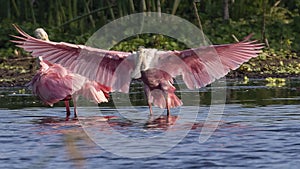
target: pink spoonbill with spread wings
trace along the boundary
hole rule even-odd
[[[182,102],[174,93],[176,89],[173,85],[173,78],[177,76],[181,76],[186,85],[190,89],[194,89],[203,87],[224,76],[231,70],[237,69],[241,64],[258,55],[264,45],[255,41],[250,41],[250,36],[246,37],[243,41],[231,44],[202,46],[203,47],[189,49],[181,51],[162,51],[155,49],[149,49],[140,47],[138,51],[134,52],[126,52],[106,50],[91,47],[83,45],[78,45],[62,42],[55,42],[43,41],[32,37],[16,26],[16,29],[22,36],[13,36],[18,39],[13,41],[20,47],[31,53],[35,57],[41,56],[46,60],[51,62],[58,63],[66,67],[70,70],[80,74],[90,79],[112,88],[111,91],[128,92],[131,80],[134,79],[141,79],[144,84],[144,89],[150,110],[150,115],[152,112],[152,105],[167,109],[167,115],[170,115],[170,109],[182,105]]]
[[[70,108],[69,102],[72,98],[72,95],[76,95],[73,100],[74,106],[74,117],[77,118],[76,104],[77,96],[82,94],[85,98],[90,99],[97,103],[108,102],[108,100],[110,88],[103,85],[97,82],[89,80],[83,76],[73,73],[65,68],[59,64],[53,64],[45,60],[40,56],[39,59],[40,68],[36,74],[29,83],[29,86],[32,88],[33,94],[37,95],[43,102],[51,106],[55,103],[62,100],[65,102],[66,110],[66,118],[68,119],[71,113]],[[37,38],[42,40],[49,41],[47,33],[41,28],[37,28],[34,33]]]

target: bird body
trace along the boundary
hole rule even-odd
[[[110,88],[102,85],[94,81],[90,81],[85,77],[75,73],[73,73],[65,68],[58,64],[53,64],[47,61],[43,61],[41,58],[40,63],[40,69],[32,79],[29,83],[34,94],[36,95],[46,104],[53,106],[53,104],[58,102],[62,100],[65,101],[65,104],[67,112],[67,119],[70,115],[69,102],[72,98],[72,95],[75,95],[74,106],[74,116],[77,117],[76,104],[76,96],[82,95],[85,98],[93,100],[95,103],[108,102]]]
[[[85,79],[84,77],[77,74],[74,74],[58,64],[51,64],[50,62],[41,60],[40,63],[40,69],[32,79],[30,83],[28,84],[32,87],[33,94],[37,95],[43,102],[51,106],[55,103],[68,97],[72,95],[77,91],[80,90],[84,83]]]
[[[144,84],[144,90],[147,98],[151,113],[151,104],[162,108],[166,108],[169,116],[170,108],[182,105],[181,101],[174,93],[176,89],[173,85],[173,77],[181,76],[186,85],[190,89],[194,89],[203,87],[224,76],[231,70],[237,69],[241,64],[258,55],[263,47],[263,44],[253,41],[249,41],[250,36],[246,37],[244,41],[231,44],[203,46],[197,48],[180,51],[162,51],[155,49],[140,48],[135,52],[128,52],[114,51],[99,49],[82,45],[78,45],[61,42],[60,43],[43,41],[32,37],[16,26],[16,30],[23,36],[12,36],[18,39],[13,41],[20,47],[31,53],[34,57],[41,56],[46,60],[54,63],[58,63],[72,71],[86,77],[91,80],[98,82],[103,85],[111,88],[111,92],[117,91],[127,93],[129,90],[131,79],[140,79]]]
[[[153,68],[152,68],[141,72],[141,80],[143,81],[144,85],[144,90],[147,98],[149,109],[150,107],[150,114],[152,114],[152,104],[161,108],[167,108],[167,114],[169,115],[170,111],[169,113],[170,108],[174,108],[182,105],[182,101],[175,95],[175,91],[176,89],[173,85],[173,78],[167,73],[161,70]]]

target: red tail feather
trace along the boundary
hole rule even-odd
[[[155,90],[151,91],[151,96],[153,97],[153,101],[151,98],[150,103],[152,100],[153,105],[157,106],[161,108],[165,108],[167,107],[166,104],[166,100],[164,96],[165,95],[162,90]],[[183,104],[181,100],[175,95],[175,93],[171,92],[173,93],[168,93],[168,99],[167,97],[168,103],[168,105],[170,108],[174,108],[182,105]]]
[[[109,87],[103,85],[97,82],[95,83],[97,83],[97,87],[95,88],[99,91],[102,90],[106,98],[109,98],[109,93],[112,89]]]
[[[169,93],[168,96],[168,103],[170,108],[174,108],[182,105],[183,104],[181,100],[174,94],[176,93]]]

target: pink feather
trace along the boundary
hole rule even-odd
[[[30,83],[29,83],[32,89],[33,93],[39,97],[43,102],[49,105],[52,105],[57,102],[65,99],[69,97],[74,94],[80,94],[88,99],[92,100],[97,103],[105,102],[109,101],[106,99],[109,97],[108,93],[110,92],[110,88],[93,81],[89,81],[84,77],[78,74],[73,73],[69,71],[65,68],[58,64],[51,64],[50,62],[41,60],[40,62],[41,68],[33,78]]]

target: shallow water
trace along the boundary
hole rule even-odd
[[[34,97],[28,94],[31,91],[25,91],[18,89],[2,89],[0,99],[1,104],[0,115],[0,168],[159,168],[291,168],[297,168],[300,164],[300,115],[299,108],[300,92],[299,87],[300,79],[288,79],[284,85],[270,84],[263,80],[252,80],[247,83],[240,81],[227,81],[227,87],[209,87],[196,91],[183,90],[178,93],[189,95],[199,95],[199,100],[194,100],[200,107],[185,102],[183,107],[172,110],[172,119],[160,114],[165,113],[156,108],[157,112],[153,118],[149,117],[147,108],[138,84],[134,85],[129,97],[134,106],[124,106],[116,110],[111,103],[79,109],[80,120],[64,120],[65,110],[61,103],[52,108],[43,105]],[[205,125],[205,120],[210,111],[211,93],[216,88],[226,88],[226,104],[217,128],[205,142],[199,143],[199,137]],[[171,142],[155,142],[155,139],[170,133]],[[141,142],[153,137],[152,143],[145,147]],[[115,98],[119,105],[124,102],[121,96]],[[115,137],[110,129],[121,133],[120,137]],[[184,136],[176,145],[177,136]],[[136,142],[127,143],[125,137]]]

